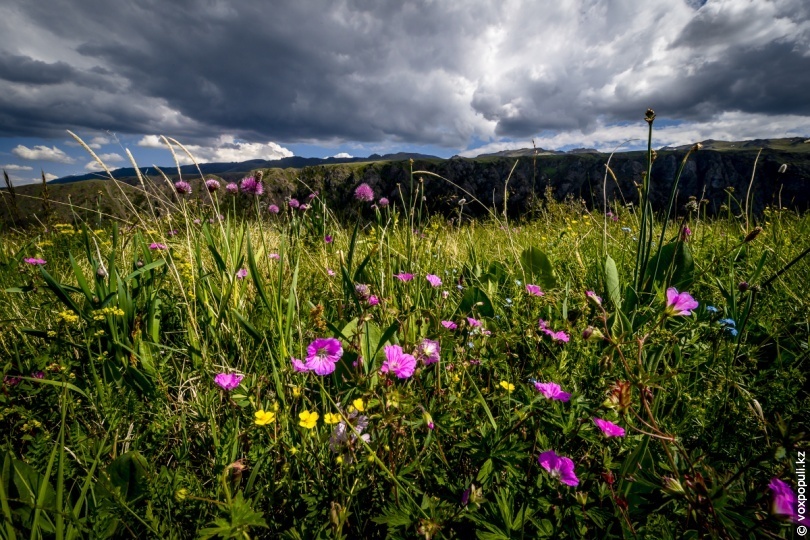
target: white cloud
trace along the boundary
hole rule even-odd
[[[240,162],[255,159],[274,160],[294,156],[293,152],[274,142],[260,143],[251,143],[237,140],[233,135],[221,135],[214,144],[207,146],[188,144],[183,145],[192,155],[198,163],[233,162]],[[152,148],[167,148],[158,135],[146,135],[138,142],[138,146]],[[189,164],[193,162],[181,148],[175,147],[175,152],[181,164]]]
[[[9,178],[14,186],[19,186],[37,184],[41,184],[43,178],[39,177],[30,178],[32,177],[23,177],[13,174],[9,174]],[[59,176],[49,173],[45,173],[45,177],[48,182],[57,178],[59,178]]]
[[[49,147],[42,145],[38,145],[33,148],[29,148],[23,145],[17,145],[12,151],[13,154],[24,159],[31,160],[42,160],[70,164],[75,162],[76,160],[67,155],[60,149],[55,146]]]
[[[351,154],[344,152],[342,152],[330,157],[341,159],[342,158],[346,159],[350,158],[354,158],[353,157]]]
[[[106,137],[100,136],[96,136],[98,137],[94,137],[88,145],[91,148],[97,150],[101,148],[102,146],[110,143],[110,140]]]
[[[124,158],[120,155],[116,153],[104,153],[98,155],[102,162],[109,167],[111,163],[116,163],[124,161]],[[102,169],[100,165],[94,159],[86,164],[84,168],[90,171],[96,171]]]
[[[166,148],[166,146],[159,136],[155,135],[146,135],[137,142],[137,146],[151,148]]]
[[[25,166],[13,164],[6,164],[8,165],[4,165],[0,166],[0,169],[3,169],[7,171],[28,171],[33,170],[33,168],[29,166]]]

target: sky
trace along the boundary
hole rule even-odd
[[[689,144],[708,139],[729,140],[810,136],[810,3],[806,0],[509,0],[492,1],[267,0],[4,0],[0,6],[0,162],[16,184],[100,170],[88,151],[67,132],[72,131],[112,169],[130,165],[127,149],[139,166],[171,166],[175,159],[162,137],[180,142],[200,163],[288,157],[364,156],[405,151],[452,157],[531,147],[561,150],[583,147],[605,150],[639,148],[646,142],[645,110],[649,107],[657,113],[653,146]],[[190,162],[183,149],[174,146],[179,161]]]

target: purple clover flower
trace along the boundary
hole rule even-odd
[[[609,421],[598,418],[593,418],[593,422],[596,424],[606,437],[624,437],[626,433],[625,429]]]
[[[575,487],[579,484],[579,480],[575,474],[573,461],[567,457],[557,455],[552,449],[541,453],[538,457],[538,462],[552,477],[557,479],[562,483],[571,487]]]
[[[380,369],[381,372],[386,373],[393,372],[398,378],[403,379],[408,378],[413,375],[416,367],[416,359],[411,355],[403,352],[402,348],[398,345],[388,345],[384,347],[386,359]]]
[[[179,194],[192,194],[192,188],[190,184],[185,181],[181,180],[174,183],[175,190]]]
[[[329,244],[333,243],[334,238],[330,235],[326,235],[324,238],[324,242],[327,244]]]
[[[354,193],[355,199],[365,202],[369,202],[373,201],[374,197],[374,193],[371,187],[366,183],[361,183],[356,189]]]
[[[667,303],[666,304],[665,314],[671,316],[689,316],[692,314],[692,310],[697,308],[700,304],[687,292],[683,292],[679,293],[675,288],[671,287],[666,290]]]
[[[553,382],[543,383],[535,380],[534,384],[535,388],[548,399],[561,401],[565,402],[569,401],[571,394],[566,392],[563,392],[558,384]]]
[[[307,348],[306,366],[308,370],[313,371],[317,374],[323,376],[331,374],[335,370],[335,366],[343,354],[343,350],[339,341],[334,338],[317,338]]]
[[[220,373],[214,377],[214,382],[223,389],[229,391],[234,389],[240,385],[244,375]]]
[[[242,192],[248,195],[259,196],[263,195],[264,189],[263,185],[261,181],[252,176],[250,176],[242,179],[240,183],[240,188]]]

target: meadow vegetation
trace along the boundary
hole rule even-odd
[[[796,451],[807,448],[808,280],[809,216],[776,206],[754,216],[741,194],[730,194],[725,214],[707,218],[700,200],[654,212],[648,201],[649,174],[632,205],[614,203],[595,210],[574,199],[557,202],[549,192],[521,219],[509,219],[500,208],[488,208],[488,219],[466,219],[464,205],[481,205],[470,197],[450,216],[424,212],[418,170],[398,200],[381,200],[368,185],[357,186],[351,207],[330,209],[317,192],[273,206],[262,201],[262,177],[245,178],[240,184],[178,182],[161,215],[139,212],[123,222],[76,212],[76,219],[21,231],[5,230],[0,238],[0,434],[0,538],[482,538],[790,538],[796,522]],[[205,189],[205,196],[189,199],[187,191]]]

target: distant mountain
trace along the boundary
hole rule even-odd
[[[561,151],[547,150],[540,148],[525,148],[523,149],[519,149],[505,150],[493,153],[481,154],[475,157],[478,158],[505,157],[522,157],[543,156],[564,154],[566,153]]]
[[[762,139],[758,139],[742,141],[719,141],[711,139],[701,141],[702,149],[707,150],[724,151],[768,149],[795,152],[810,152],[810,140],[803,137],[794,137],[792,138]],[[670,146],[666,146],[659,149],[659,151],[687,151],[695,145]]]

